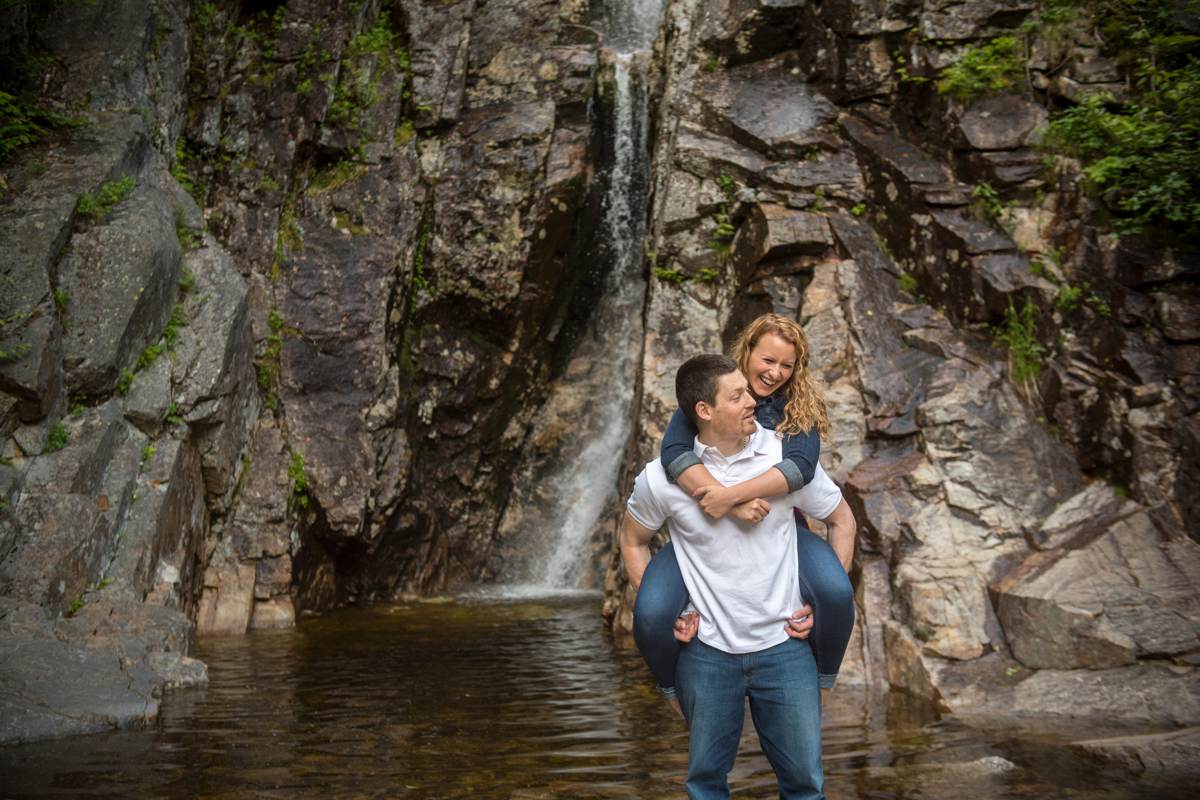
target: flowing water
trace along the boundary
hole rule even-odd
[[[657,695],[636,652],[611,640],[593,598],[519,603],[456,601],[348,609],[304,620],[295,629],[202,641],[198,653],[210,666],[208,689],[169,692],[153,728],[0,748],[0,797],[241,798],[654,798],[681,797],[686,761],[686,731]],[[839,689],[824,725],[827,792],[831,800],[1038,798],[1170,798],[1173,790],[1105,777],[1048,737],[986,735],[936,719],[926,707]],[[774,778],[748,723],[731,780],[735,798],[776,798]]]
[[[643,303],[645,294],[642,248],[646,212],[649,106],[644,81],[650,62],[650,49],[662,18],[663,0],[626,0],[606,4],[606,58],[613,72],[610,118],[607,125],[611,141],[611,160],[601,178],[604,193],[599,254],[608,263],[591,265],[606,272],[603,288],[563,378],[552,387],[542,415],[572,431],[553,459],[541,469],[526,470],[518,480],[517,495],[537,494],[546,504],[518,504],[519,522],[509,519],[505,525],[523,531],[532,530],[534,556],[492,593],[514,597],[531,596],[577,588],[586,581],[595,524],[614,499],[619,472],[632,426],[632,401],[641,352]]]

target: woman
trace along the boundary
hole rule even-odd
[[[798,490],[813,478],[820,451],[819,433],[828,430],[826,403],[808,370],[809,350],[803,331],[795,321],[775,314],[764,314],[752,322],[740,335],[732,353],[757,400],[756,419],[783,437],[783,461],[756,478],[726,488],[714,479],[693,452],[696,430],[679,409],[672,417],[663,440],[661,459],[669,478],[697,498],[706,514],[717,519],[756,499],[780,496]],[[854,622],[853,592],[847,573],[853,554],[852,542],[846,544],[840,558],[826,541],[809,530],[797,512],[797,544],[801,593],[814,610],[811,642],[818,669],[823,704],[835,681]],[[670,542],[654,556],[644,574],[634,609],[634,639],[657,681],[660,691],[675,705],[675,664],[680,647],[674,632],[689,598]],[[685,639],[695,632],[694,620],[679,625]]]

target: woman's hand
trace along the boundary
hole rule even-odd
[[[693,611],[680,616],[676,621],[674,628],[674,635],[677,640],[683,643],[688,643],[697,635],[699,624],[699,616],[697,612]]]
[[[770,512],[771,508],[768,501],[761,499],[755,499],[736,505],[731,509],[730,514],[734,519],[751,524],[756,524],[766,517]]]
[[[806,604],[793,612],[785,625],[785,629],[789,637],[800,639],[806,639],[810,634],[814,623],[813,618],[813,612],[811,606]]]
[[[730,487],[721,486],[717,483],[700,487],[693,493],[706,515],[715,520],[720,519],[730,512],[737,502],[735,491]]]

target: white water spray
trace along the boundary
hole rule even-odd
[[[616,0],[606,8],[608,46],[614,75],[613,95],[612,156],[603,204],[602,236],[612,261],[595,309],[574,351],[570,365],[547,405],[546,414],[558,413],[577,433],[563,445],[554,474],[542,478],[536,494],[547,499],[547,507],[538,509],[538,524],[546,533],[543,557],[527,569],[523,583],[499,587],[488,594],[523,596],[572,593],[584,582],[593,531],[601,515],[614,499],[620,469],[632,424],[632,400],[642,342],[642,306],[645,289],[641,251],[645,222],[645,181],[647,168],[648,110],[647,93],[634,78],[650,60],[650,49],[660,24],[665,0]],[[562,410],[565,406],[587,418],[570,420]]]

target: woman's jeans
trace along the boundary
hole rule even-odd
[[[727,654],[695,640],[683,647],[678,660],[679,698],[689,729],[688,771],[685,787],[691,800],[710,800],[729,797],[728,774],[735,761],[743,725],[745,700],[747,696],[760,744],[777,777],[780,797],[786,800],[822,800],[820,702],[817,677],[811,649],[805,641],[792,639],[753,654]]]
[[[798,524],[797,541],[800,587],[804,600],[813,607],[814,624],[809,639],[815,658],[821,688],[828,688],[834,685],[852,630],[855,616],[852,584],[827,541]],[[680,645],[673,635],[674,623],[687,604],[688,595],[671,542],[656,553],[645,570],[635,603],[633,627],[635,641],[664,695],[674,696],[676,666]]]

